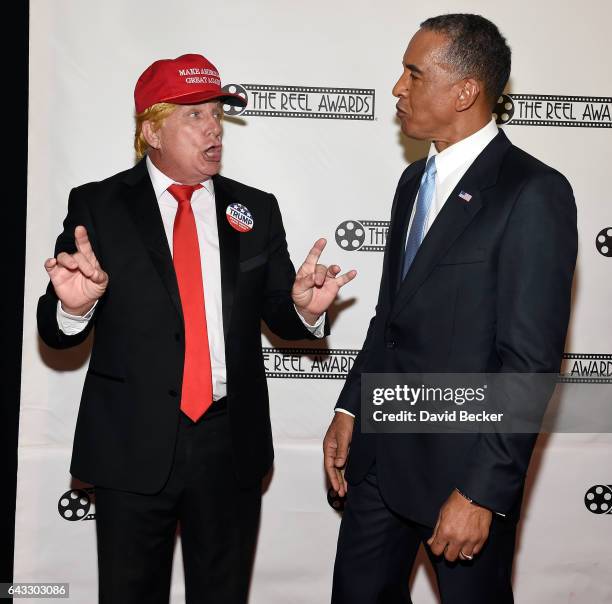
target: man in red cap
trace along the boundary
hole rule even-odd
[[[261,347],[260,321],[286,340],[321,337],[326,333],[325,312],[342,286],[356,276],[354,270],[340,276],[340,268],[317,263],[326,241],[319,238],[296,274],[290,260],[279,208],[275,197],[219,175],[222,147],[221,104],[245,105],[245,98],[224,92],[216,68],[202,56],[192,54],[153,63],[140,77],[135,87],[137,166],[102,181],[78,187],[70,193],[68,213],[53,256],[44,263],[51,281],[37,308],[41,339],[55,349],[81,344],[95,325],[95,336],[75,433],[71,474],[96,486],[100,602],[168,602],[175,533],[180,524],[187,602],[246,603],[261,500],[261,480],[271,466],[273,455],[267,391]]]

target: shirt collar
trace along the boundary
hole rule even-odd
[[[452,173],[463,165],[473,162],[477,157],[498,133],[498,129],[495,120],[491,119],[485,126],[471,135],[446,148],[446,149],[440,152],[437,151],[434,143],[432,141],[427,159],[436,154],[436,170],[439,180],[443,181]]]
[[[147,155],[146,158],[146,164],[156,197],[158,201],[170,185],[174,184],[176,182],[170,178],[158,169]],[[204,188],[208,191],[210,195],[214,196],[214,188],[212,179],[210,178],[201,183]]]

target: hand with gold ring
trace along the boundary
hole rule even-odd
[[[458,559],[468,561],[480,552],[487,540],[492,519],[492,512],[468,499],[455,489],[441,508],[431,537],[427,542],[433,555],[438,556],[443,555],[446,560],[453,562]]]

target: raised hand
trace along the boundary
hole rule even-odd
[[[322,238],[316,241],[297,273],[292,292],[292,298],[297,310],[308,323],[314,324],[321,314],[326,311],[336,297],[340,288],[353,279],[357,273],[354,269],[342,275],[339,275],[341,268],[337,265],[326,266],[318,263],[321,254],[326,245],[326,240]]]
[[[45,261],[45,267],[64,311],[74,315],[84,315],[105,292],[109,279],[108,275],[100,266],[93,251],[86,228],[78,225],[75,229],[75,239],[77,251],[73,254],[62,252],[55,258],[50,258]]]

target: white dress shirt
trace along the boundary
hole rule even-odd
[[[453,144],[439,153],[432,141],[427,159],[435,155],[436,168],[434,198],[425,222],[424,236],[426,235],[453,190],[478,156],[499,132],[494,118],[482,128],[473,134]],[[406,235],[405,246],[412,224],[416,208],[416,203],[414,203]],[[342,412],[355,417],[352,413],[336,406],[335,411]]]
[[[202,269],[206,318],[212,371],[213,399],[218,400],[227,394],[225,347],[222,314],[221,269],[214,187],[211,178],[201,183],[203,188],[194,191],[191,202],[196,224]],[[147,156],[146,164],[159,207],[171,255],[173,251],[173,236],[174,220],[179,204],[167,188],[175,182],[159,170]],[[59,329],[67,335],[74,335],[83,330],[92,316],[95,306],[83,317],[70,315],[63,310],[58,301],[57,318]],[[318,338],[324,337],[324,313],[314,325],[310,325],[297,313],[306,327]]]
[[[427,159],[435,155],[436,171],[434,197],[426,220],[424,232],[425,236],[452,192],[478,156],[497,134],[498,130],[495,120],[491,119],[485,126],[473,134],[448,147],[439,153],[432,141]],[[406,235],[406,242],[414,218],[416,203],[412,207],[412,212]]]

